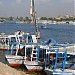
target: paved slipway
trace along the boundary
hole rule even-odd
[[[5,64],[0,62],[0,75],[30,75],[25,73],[26,72],[19,71]]]

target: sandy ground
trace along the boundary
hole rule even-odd
[[[26,72],[23,72],[15,69],[7,65],[0,62],[0,75],[29,75],[31,74],[26,74]]]

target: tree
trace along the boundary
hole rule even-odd
[[[19,20],[22,21],[23,21],[23,17],[20,17]]]
[[[47,18],[45,17],[41,17],[40,20],[47,20]]]
[[[10,21],[13,21],[13,17],[11,15],[9,18]]]

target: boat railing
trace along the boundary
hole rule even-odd
[[[55,72],[57,68],[58,59],[59,61],[61,60],[62,62],[62,71],[64,71],[65,67],[66,60],[67,56],[67,48],[66,50],[62,52],[58,49],[54,51],[52,51],[46,50],[46,59],[44,60],[46,60],[45,64],[45,68],[53,69]],[[59,59],[60,59],[60,60],[59,60]]]

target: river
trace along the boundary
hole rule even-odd
[[[59,43],[69,42],[70,43],[75,43],[75,25],[65,25],[67,24],[63,25],[52,24],[48,24],[47,23],[46,28],[41,28],[41,24],[39,24],[39,28],[41,35],[41,41],[47,41],[50,39],[48,38],[53,38]],[[0,24],[0,33],[4,32],[6,34],[14,34],[15,31],[20,30],[24,31],[25,32],[34,33],[34,26],[31,24],[9,24],[11,23],[7,24],[3,23],[4,24]],[[5,52],[6,51],[0,51],[0,62],[6,63],[5,60],[5,56],[4,58]]]

